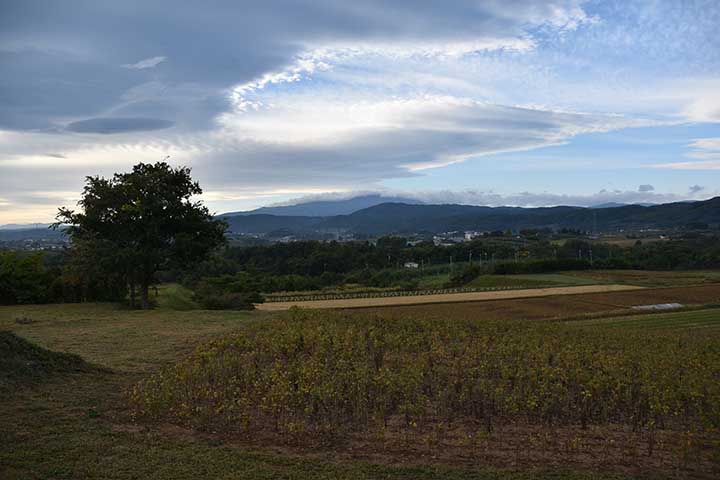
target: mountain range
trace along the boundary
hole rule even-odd
[[[368,194],[340,200],[329,200],[309,201],[291,205],[262,207],[251,211],[235,212],[222,214],[222,216],[255,215],[298,216],[321,217],[340,215],[348,215],[360,210],[384,203],[420,204],[424,203],[414,199],[399,197],[386,197],[379,194]]]
[[[592,231],[611,231],[685,227],[691,225],[707,224],[713,226],[720,225],[720,196],[705,201],[672,203],[646,206],[640,205],[614,205],[603,208],[564,206],[535,208],[475,206],[450,204],[437,205],[391,202],[378,204],[343,215],[277,215],[262,213],[225,214],[220,216],[229,223],[231,232],[265,234],[278,230],[285,232],[303,233],[342,232],[371,235],[422,233],[432,233],[473,230],[480,231],[532,228],[568,228]]]
[[[288,206],[266,207],[251,211],[226,213],[217,216],[229,223],[229,232],[239,234],[259,234],[277,237],[288,235],[310,236],[331,233],[341,233],[377,236],[390,234],[435,233],[454,231],[487,231],[530,228],[575,229],[606,232],[648,229],[699,228],[705,225],[720,227],[720,197],[694,202],[682,202],[654,205],[631,205],[613,204],[590,207],[562,206],[537,208],[476,206],[452,204],[423,204],[412,199],[366,195],[344,200],[315,201]],[[29,226],[12,225],[0,229],[0,241],[62,238],[62,232]]]

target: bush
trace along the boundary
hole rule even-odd
[[[43,254],[25,254],[17,252],[0,252],[0,304],[20,304],[43,303],[53,301],[51,286],[53,282],[53,273],[43,265]]]
[[[453,275],[447,283],[446,286],[450,288],[463,286],[467,284],[477,278],[483,271],[482,267],[478,265],[474,264],[470,264],[458,273]]]
[[[198,294],[194,295],[193,300],[199,303],[203,308],[211,310],[254,310],[254,303],[262,303],[263,299],[258,293],[254,292],[236,293],[221,292],[215,293]]]
[[[524,262],[508,263],[500,263],[495,265],[493,269],[493,274],[520,274],[543,273],[570,270],[587,270],[592,268],[591,264],[588,260],[568,259],[559,259],[555,260],[544,260]]]

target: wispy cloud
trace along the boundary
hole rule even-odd
[[[691,161],[673,162],[653,165],[655,168],[677,170],[716,170],[720,169],[720,138],[703,138],[695,140],[687,146],[691,149],[685,156],[696,160]]]
[[[133,64],[124,64],[123,67],[136,70],[141,70],[155,67],[168,59],[164,56],[156,56],[154,57],[148,58],[137,62]]]
[[[400,196],[406,198],[414,199],[431,204],[456,204],[494,206],[540,207],[564,205],[589,207],[612,203],[632,204],[643,203],[664,203],[696,199],[694,195],[700,191],[693,186],[689,190],[689,194],[662,193],[650,191],[622,190],[602,190],[588,195],[572,195],[547,192],[523,192],[504,194],[491,191],[467,190],[400,191],[396,190],[337,192],[304,196],[287,201],[281,204],[293,204],[321,200],[339,200],[361,195],[376,194],[387,196]]]

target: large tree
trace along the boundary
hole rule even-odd
[[[67,232],[73,240],[73,246],[85,264],[101,270],[109,277],[119,278],[128,290],[131,305],[135,307],[137,291],[139,291],[141,308],[149,308],[149,287],[154,283],[157,270],[169,267],[185,267],[200,260],[225,241],[224,232],[227,226],[223,221],[215,220],[201,201],[195,201],[191,198],[202,193],[199,184],[191,179],[189,167],[174,168],[163,161],[153,164],[141,163],[133,167],[132,172],[116,174],[109,180],[98,176],[87,177],[78,211],[61,208],[56,218],[59,224],[67,225]]]

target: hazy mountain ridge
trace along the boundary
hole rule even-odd
[[[457,230],[496,230],[530,228],[571,228],[591,231],[600,230],[608,231],[630,229],[672,228],[694,223],[720,224],[720,196],[709,200],[690,203],[682,202],[648,206],[634,205],[593,208],[566,206],[531,208],[474,206],[450,204],[444,205],[412,205],[401,203],[383,203],[345,215],[326,217],[285,217],[269,215],[250,215],[223,217],[230,223],[230,231],[248,233],[266,233],[279,228],[304,231],[342,231],[372,235],[390,234],[394,233],[441,232]]]
[[[408,198],[391,196],[387,197],[379,194],[369,194],[341,200],[323,200],[303,202],[294,205],[262,207],[257,209],[248,211],[230,212],[219,215],[225,217],[255,215],[259,215],[263,214],[281,216],[294,216],[323,217],[352,214],[357,211],[385,203],[423,204],[420,201]]]
[[[569,206],[543,207],[536,208],[475,206],[454,204],[433,205],[429,204],[383,203],[359,210],[345,215],[323,216],[275,215],[264,213],[224,214],[217,217],[229,222],[229,233],[254,234],[266,234],[281,231],[286,234],[331,233],[343,232],[375,236],[390,234],[431,233],[474,230],[481,231],[532,228],[569,228],[590,231],[611,231],[639,229],[671,229],[693,224],[706,224],[716,227],[720,225],[720,196],[705,201],[672,203],[648,206],[637,205],[611,206],[604,208],[592,208]],[[44,228],[13,229],[0,230],[0,241],[15,241],[23,239],[62,238],[62,233]]]

